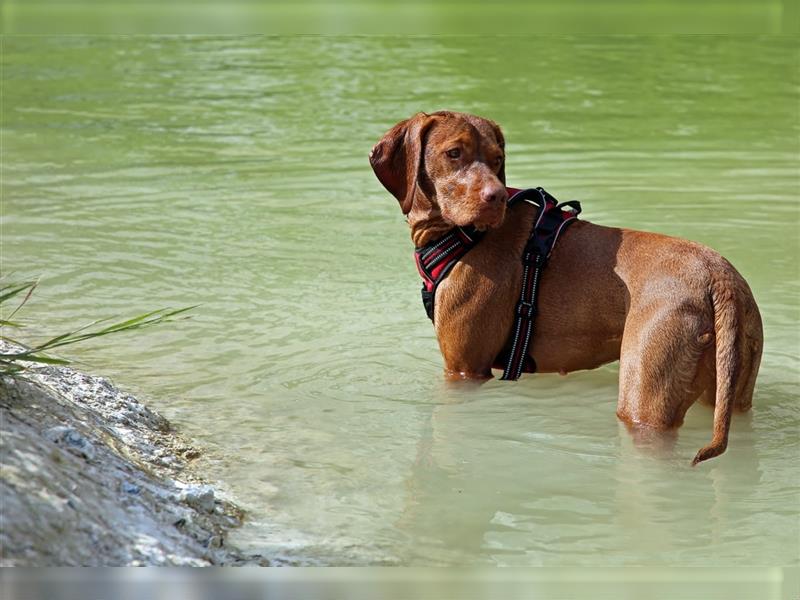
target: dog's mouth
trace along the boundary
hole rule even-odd
[[[494,229],[498,227],[503,223],[505,215],[505,203],[492,206],[487,206],[481,210],[473,221],[473,225],[476,229],[481,230]]]
[[[469,200],[463,199],[458,202],[440,204],[441,215],[446,222],[454,226],[466,227],[472,226],[479,230],[485,230],[497,228],[503,223],[506,211],[506,203],[501,201],[489,203],[470,198]]]

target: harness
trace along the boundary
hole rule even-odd
[[[559,235],[571,223],[576,220],[582,210],[578,201],[559,202],[541,187],[522,190],[507,188],[509,194],[508,209],[522,201],[536,205],[539,210],[521,257],[523,268],[520,296],[515,311],[515,320],[507,353],[503,352],[495,361],[495,367],[504,369],[502,380],[517,380],[523,372],[535,372],[537,366],[527,354],[534,331],[534,323],[537,310],[537,297],[540,277]],[[418,270],[423,279],[422,300],[428,317],[433,321],[436,289],[462,257],[479,243],[485,234],[472,227],[456,227],[440,238],[425,246],[415,249],[414,256]]]

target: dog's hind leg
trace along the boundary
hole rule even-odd
[[[760,367],[763,344],[763,331],[760,313],[749,290],[740,297],[741,308],[744,324],[743,330],[740,334],[738,342],[741,349],[741,365],[742,375],[735,393],[734,409],[741,412],[747,412],[751,407],[756,378]]]
[[[761,356],[761,346],[758,344],[750,347],[746,353],[747,359],[745,360],[747,371],[746,375],[742,377],[737,388],[734,403],[734,410],[741,412],[746,412],[751,409],[755,383],[760,364]]]
[[[747,331],[738,337],[737,344],[739,348],[740,360],[739,372],[742,373],[737,382],[733,410],[739,412],[747,412],[752,406],[752,400],[755,383],[760,364],[762,347],[760,321],[754,331]],[[715,348],[711,347],[705,351],[701,358],[697,374],[691,388],[698,391],[697,402],[714,408],[716,401],[716,385]]]
[[[707,368],[707,351],[713,348],[713,325],[703,311],[689,306],[665,307],[658,302],[646,307],[631,307],[623,336],[620,363],[620,383],[617,416],[630,425],[661,430],[673,429],[680,426],[688,409],[707,387],[714,385]]]
[[[716,382],[715,359],[715,350],[712,344],[701,355],[698,364],[697,372],[693,382],[691,388],[696,394],[696,402],[713,408],[716,400]]]

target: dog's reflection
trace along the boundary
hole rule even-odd
[[[703,436],[713,415],[709,407],[697,406],[686,420],[690,427],[682,444],[676,432],[630,431],[622,422],[612,423],[606,440],[576,436],[563,444],[559,437],[569,427],[536,409],[536,398],[530,398],[530,407],[496,413],[478,386],[461,382],[441,387],[441,404],[431,407],[430,419],[420,436],[405,485],[406,495],[396,527],[406,533],[409,543],[404,560],[410,564],[460,564],[466,561],[509,565],[592,564],[602,552],[604,564],[659,564],[659,555],[688,556],[699,542],[716,543],[732,530],[737,508],[743,505],[742,490],[756,490],[761,476],[750,415],[735,415],[733,430],[735,450],[722,459],[694,468],[690,467],[692,435]]]

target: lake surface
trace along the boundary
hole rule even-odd
[[[249,511],[250,520],[232,541],[251,551],[322,564],[483,565],[675,565],[708,566],[798,565],[800,530],[799,306],[800,56],[796,40],[761,37],[132,37],[6,37],[2,39],[2,271],[18,278],[41,276],[41,286],[25,312],[33,339],[98,318],[133,315],[153,308],[198,304],[192,319],[86,344],[63,352],[148,400],[209,452],[203,467]],[[440,351],[421,305],[409,234],[395,200],[380,187],[366,160],[371,146],[394,123],[420,110],[443,108],[473,112],[496,119],[506,130],[509,186],[543,186],[561,200],[581,199],[587,220],[684,236],[718,249],[748,278],[764,318],[765,349],[751,414],[734,417],[728,452],[692,470],[688,463],[711,436],[712,411],[693,406],[674,447],[637,448],[615,416],[618,366],[573,374],[529,376],[514,384],[494,380],[474,391],[447,389],[442,380]]]

